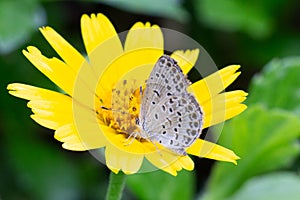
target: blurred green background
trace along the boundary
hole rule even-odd
[[[28,45],[35,45],[47,56],[57,56],[38,31],[39,26],[50,25],[81,52],[85,53],[80,33],[80,18],[82,14],[103,13],[112,21],[118,32],[127,30],[137,21],[146,21],[187,34],[200,43],[209,53],[219,68],[232,64],[241,64],[242,74],[229,89],[243,89],[249,92],[248,107],[247,111],[225,124],[219,143],[233,150],[242,158],[237,166],[227,163],[218,163],[205,159],[194,158],[196,165],[194,172],[180,172],[176,178],[160,171],[152,173],[135,175],[128,177],[123,199],[300,199],[299,154],[300,114],[300,3],[296,0],[264,0],[260,1],[224,0],[133,0],[113,1],[95,0],[87,1],[13,0],[0,0],[0,77],[1,81],[0,144],[0,199],[65,199],[104,199],[108,180],[109,170],[97,161],[87,152],[73,152],[62,149],[60,143],[53,138],[53,131],[43,128],[29,118],[31,112],[26,106],[26,101],[8,95],[6,87],[9,83],[20,82],[55,90],[59,89],[28,62],[21,52]]]

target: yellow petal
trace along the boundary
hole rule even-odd
[[[167,172],[174,176],[176,176],[178,171],[182,169],[182,165],[180,164],[179,160],[181,156],[169,151],[160,151],[158,152],[150,153],[145,155],[145,156],[149,162],[153,164],[154,166]]]
[[[169,152],[167,153],[163,151],[162,151],[159,153],[146,154],[145,157],[156,167],[174,176],[177,176],[177,172],[183,169],[189,170],[190,171],[194,169],[194,163],[192,159],[188,156],[181,156],[177,155],[172,152]]]
[[[44,28],[40,28],[40,30],[43,35],[49,43],[63,60],[64,60],[66,64],[70,67],[71,67],[76,73],[84,61],[85,60],[83,56],[73,47],[62,37],[54,30],[50,27],[42,27]]]
[[[63,62],[56,58],[50,58],[52,59],[47,58],[41,54],[41,52],[36,48],[32,46],[28,46],[28,51],[23,50],[22,52],[31,63],[40,71],[45,75],[53,82],[66,92],[72,96],[72,92],[75,79],[75,72]]]
[[[88,106],[84,103],[87,103],[94,104],[94,99],[92,95],[89,99],[84,99],[84,96],[81,100],[78,94],[76,97],[79,98],[78,99],[74,100],[73,99],[72,109],[72,113],[74,128],[78,133],[77,135],[85,148],[88,149],[93,149],[103,147],[107,142],[106,138],[103,132],[112,131],[112,129],[108,127],[107,126],[103,127],[102,126],[98,119],[98,116],[96,112],[93,108],[93,105]]]
[[[246,106],[241,104],[242,102],[246,100],[247,93],[241,90],[237,90],[235,91],[227,92],[219,94],[211,99],[211,100],[205,102],[201,107],[204,113],[204,123],[203,127],[205,128],[216,124],[224,121],[231,118],[240,113],[246,109]]]
[[[194,93],[200,105],[202,105],[207,101],[211,99],[219,93],[227,88],[240,74],[240,72],[235,72],[241,67],[238,65],[232,65],[222,69],[195,83],[188,87],[188,91]]]
[[[162,170],[174,176],[177,176],[177,172],[176,169],[172,168],[174,167],[168,166],[161,169]]]
[[[121,170],[126,174],[132,174],[137,172],[140,168],[142,164],[144,156],[140,154],[135,154],[126,152],[121,150],[117,148],[112,145],[107,145],[105,151],[106,164],[114,173],[118,173],[120,169]]]
[[[76,102],[73,102],[71,109],[72,117],[71,122],[68,126],[59,127],[60,130],[56,132],[55,138],[60,141],[64,142],[63,147],[67,149],[74,150],[75,148],[79,148],[76,150],[87,150],[100,148],[106,145],[107,141],[102,131],[112,131],[112,129],[108,127],[102,128],[98,122],[97,117],[95,111],[89,109],[84,106],[82,106]]]
[[[123,83],[124,80],[130,81],[135,84],[134,89],[138,88],[144,84],[146,79],[148,78],[153,67],[161,55],[161,51],[157,49],[139,49],[137,50],[128,52],[123,54],[107,67],[100,78],[98,84],[97,92],[96,92],[99,97],[105,97],[110,102],[106,102],[110,107],[111,101],[111,94],[112,89],[116,87],[119,83]]]
[[[194,163],[192,159],[188,156],[183,156],[179,158],[178,163],[179,161],[182,167],[183,168],[190,171],[194,169]]]
[[[123,151],[129,153],[144,155],[147,150],[149,145],[147,144],[144,145],[144,144],[139,141],[135,139],[131,140],[129,139],[128,141],[124,134],[117,133],[116,130],[106,126],[102,125],[100,125],[101,130],[105,137],[107,141],[107,143],[109,143],[119,150],[119,151]]]
[[[89,17],[88,15],[84,14],[81,19],[81,28],[83,40],[88,54],[89,55],[91,54],[93,50],[94,50],[100,45],[108,40],[114,40],[109,43],[109,44],[112,48],[106,50],[110,53],[116,53],[112,51],[110,51],[110,49],[114,49],[114,51],[121,52],[122,54],[123,50],[122,45],[116,32],[113,26],[109,20],[106,16],[100,13],[96,15],[94,14],[93,14]],[[99,57],[105,58],[106,57],[102,54],[98,54],[98,58]]]
[[[64,100],[51,100],[53,101],[45,100],[33,100],[29,101],[27,105],[29,108],[41,110],[50,111],[58,113],[61,113],[62,115],[69,114],[71,115],[72,113],[72,103],[71,98],[67,98]]]
[[[104,97],[108,100],[103,104],[110,106],[111,102],[111,96],[108,95],[116,85],[124,80],[135,80],[137,88],[143,84],[148,77],[154,65],[163,53],[163,36],[161,31],[159,27],[155,25],[151,26],[149,22],[145,24],[138,22],[132,27],[128,33],[125,43],[125,53],[115,58],[107,67],[101,76],[98,83],[98,87],[96,93],[100,98]]]
[[[74,138],[78,139],[78,140],[79,142],[79,138],[77,136],[76,130],[75,129],[73,125],[74,124],[67,124],[63,126],[62,126],[58,129],[55,131],[54,138],[58,140],[58,141],[65,142],[72,140]]]
[[[125,52],[132,51],[140,49],[156,49],[160,50],[160,55],[164,54],[163,53],[163,46],[164,48],[163,39],[163,35],[160,28],[156,25],[151,25],[148,21],[146,24],[140,23],[142,22],[138,22],[133,25],[133,26],[129,31],[127,36],[126,39],[124,47]]]
[[[62,147],[65,149],[73,151],[86,151],[87,149],[83,146],[81,142],[75,139],[73,140],[71,140],[62,144]]]
[[[58,122],[55,117],[50,117],[52,116],[50,112],[48,115],[48,116],[43,115],[45,116],[36,115],[34,114],[30,116],[36,123],[40,124],[40,125],[53,130],[57,129],[61,126],[65,124],[63,122],[62,124],[59,120]]]
[[[10,94],[14,96],[28,100],[46,100],[58,102],[63,101],[61,102],[66,102],[70,101],[71,98],[69,96],[53,91],[29,85],[18,83],[12,83],[7,86],[7,90],[8,89]]]
[[[93,69],[90,64],[86,61],[82,64],[82,66],[77,75],[74,85],[72,97],[73,98],[75,102],[77,102],[83,106],[84,106],[89,109],[94,110],[95,108],[95,100],[99,101],[98,97],[95,92],[97,85],[98,79],[99,77],[94,73]],[[99,108],[100,107],[96,108],[99,109]]]
[[[52,129],[56,129],[68,123],[72,123],[73,119],[72,109],[72,105],[71,101],[67,101],[53,102],[45,100],[32,100],[27,104],[29,108],[31,108],[33,113],[35,113],[30,117],[34,120],[41,125],[48,128]]]
[[[174,60],[175,59],[182,70],[184,74],[187,74],[195,64],[198,58],[199,54],[199,49],[195,49],[193,50],[185,50],[187,51],[178,50],[174,52],[173,53],[171,56]]]
[[[176,161],[170,164],[171,169],[172,168],[177,172],[182,170],[182,167],[180,162],[178,161]]]
[[[55,132],[55,133],[54,137],[59,141],[63,142],[63,148],[70,150],[77,151],[82,151],[99,148],[104,147],[106,141],[101,137],[99,137],[99,135],[94,134],[93,137],[90,137],[90,140],[87,140],[88,136],[87,135],[91,136],[92,133],[87,130],[84,132],[79,134],[76,129],[74,125],[75,124],[66,124],[66,125],[59,127]],[[83,133],[86,136],[82,137]]]
[[[188,156],[180,156],[179,158],[168,166],[161,169],[173,175],[174,176],[176,176],[178,171],[181,171],[183,169],[189,170],[190,171],[194,169],[194,163],[192,159]]]
[[[15,84],[9,84],[7,88],[12,95],[29,100],[32,100],[28,103],[28,107],[31,108],[34,114],[31,115],[32,119],[41,125],[51,129],[56,129],[61,126],[67,123],[72,123],[72,102],[70,97],[57,92],[52,91],[32,86],[21,84],[13,83]]]
[[[234,152],[219,145],[201,139],[197,139],[192,145],[192,146],[187,149],[187,153],[197,156],[212,159],[222,161],[231,162],[235,164],[237,164],[237,161],[239,158]]]
[[[104,146],[107,141],[106,140],[95,118],[95,112],[81,105],[76,102],[72,102],[72,100],[69,96],[56,92],[24,84],[13,83],[8,85],[9,93],[15,96],[29,100],[28,107],[31,108],[34,114],[30,116],[39,124],[48,128],[56,130],[55,134],[55,138],[62,142],[64,142],[63,147],[70,150],[83,150],[99,148]],[[79,118],[74,112],[74,107],[76,108],[76,112],[80,112]],[[80,134],[76,131],[79,130]],[[109,129],[105,129],[107,132]],[[76,117],[76,119],[72,118]]]
[[[62,147],[69,150],[78,151],[83,151],[87,150],[85,146],[83,144],[78,136],[78,134],[73,125],[74,124],[66,124],[66,125],[59,127],[55,132],[54,138],[61,142],[63,142]]]
[[[83,39],[85,44],[89,59],[89,61],[84,62],[80,71],[78,75],[78,80],[89,80],[87,84],[92,92],[98,94],[98,101],[100,98],[102,102],[106,98],[106,94],[111,92],[111,84],[105,81],[104,86],[110,89],[106,90],[102,87],[103,85],[98,86],[105,90],[103,95],[99,93],[95,92],[97,84],[99,85],[98,80],[102,75],[105,70],[117,59],[123,54],[123,50],[122,45],[118,36],[113,26],[109,20],[102,14],[92,14],[90,18],[88,15],[83,15],[81,21],[81,27]],[[85,89],[79,85],[79,88],[76,82],[75,90],[80,90]],[[123,63],[124,67],[127,63]],[[118,68],[113,70],[119,70]],[[110,77],[113,74],[109,74]],[[112,72],[115,73],[115,71]]]
[[[34,65],[39,69],[47,76],[54,82],[65,90],[68,94],[72,95],[73,93],[74,86],[76,83],[77,89],[80,88],[84,90],[87,90],[93,94],[94,94],[95,89],[94,89],[99,77],[95,75],[94,69],[98,68],[92,68],[82,55],[50,27],[45,27],[40,29],[42,33],[47,40],[55,50],[65,62],[64,63],[56,58],[48,59],[38,54],[41,54],[35,50],[35,54],[32,56],[30,61],[35,61]],[[94,66],[98,64],[96,62]]]
[[[233,117],[243,112],[247,107],[246,105],[242,104],[238,104],[232,107],[226,108],[226,110],[220,110],[212,114],[206,115],[204,117],[204,123],[203,128],[206,128],[225,121],[232,118]]]

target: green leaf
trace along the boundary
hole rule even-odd
[[[25,0],[21,1],[15,0],[9,1],[11,0],[0,1],[0,54],[6,54],[16,49],[24,43],[29,38],[30,34],[37,30],[37,26],[38,27],[45,23],[46,19],[43,9],[39,5],[37,0]]]
[[[227,1],[221,0],[198,0],[196,6],[198,17],[202,22],[213,28],[230,31],[242,31],[255,38],[263,38],[269,35],[273,28],[273,24],[272,19],[266,11],[266,8],[260,5],[260,3],[256,1],[251,1],[247,2],[240,0],[231,0]]]
[[[241,200],[239,199],[248,200],[258,199],[269,200],[281,200],[285,199],[294,200],[298,200],[300,196],[300,176],[292,173],[283,172],[285,173],[274,173],[251,179],[232,197],[231,196],[230,200]]]
[[[250,87],[249,93],[250,95],[248,99],[248,104],[258,103],[258,102],[269,108],[281,108],[295,113],[300,117],[300,81],[299,77],[300,71],[300,57],[290,57],[292,58],[279,59],[275,59],[265,66],[261,74],[255,77],[254,78]]]
[[[37,133],[33,127],[26,126],[25,124],[29,122],[29,116],[16,116],[18,114],[14,114],[9,116],[6,116],[4,130],[5,131],[6,147],[8,152],[9,164],[13,166],[14,174],[17,178],[18,185],[13,187],[20,188],[30,194],[30,199],[56,199],[60,200],[67,199],[73,199],[79,196],[80,193],[79,172],[74,164],[65,156],[62,148],[58,144],[56,149],[54,143],[44,142],[40,141],[38,136],[32,133]],[[20,192],[15,192],[15,194],[20,195]],[[23,119],[27,117],[27,121]]]
[[[299,153],[299,146],[296,139],[300,137],[300,120],[297,116],[286,111],[277,109],[269,110],[260,105],[256,106],[250,106],[247,111],[238,117],[227,123],[220,138],[219,143],[234,150],[241,158],[238,162],[237,166],[225,163],[218,163],[215,167],[209,182],[208,192],[206,194],[206,199],[223,199],[233,194],[248,179],[256,175],[269,171],[281,168],[290,165],[293,160]]]
[[[195,192],[195,175],[193,172],[183,171],[179,172],[177,176],[174,177],[160,170],[153,172],[133,175],[129,176],[127,180],[127,184],[130,190],[136,195],[137,199],[146,200],[150,200],[154,199],[159,200],[171,200],[192,199]]]
[[[106,4],[120,9],[141,14],[147,14],[152,16],[165,17],[172,18],[174,19],[182,22],[187,20],[188,18],[188,14],[183,8],[180,0],[163,0],[165,1],[157,0],[138,0],[140,1],[132,0],[116,0],[112,1],[106,0],[95,0],[98,2]]]

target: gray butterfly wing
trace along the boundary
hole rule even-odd
[[[184,75],[181,70],[176,61],[169,56],[163,54],[159,59],[155,65],[146,83],[146,88],[143,95],[141,107],[140,118],[140,122],[146,119],[148,114],[152,109],[152,107],[156,104],[162,99],[167,98],[171,96],[180,96],[186,93],[186,88],[190,83],[188,79]]]
[[[203,122],[203,114],[199,105],[194,96],[185,90],[190,83],[184,75],[181,70],[173,59],[167,56],[163,56],[156,64],[147,82],[146,87],[142,101],[142,104],[140,116],[141,127],[147,134],[150,140],[159,142],[164,146],[181,155],[186,155],[185,149],[191,145],[200,134]]]
[[[164,146],[182,155],[186,155],[185,149],[187,148],[200,136],[203,123],[203,114],[199,105],[194,96],[188,93],[183,96],[172,96],[159,103],[151,112],[149,112],[147,120],[144,126],[148,133],[151,137],[151,139],[160,143]]]

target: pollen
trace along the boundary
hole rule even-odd
[[[114,129],[119,133],[124,135],[126,137],[130,136],[134,132],[140,131],[138,125],[137,127],[136,121],[139,117],[141,98],[142,93],[140,91],[140,86],[136,85],[136,81],[132,80],[124,80],[119,82],[123,84],[116,84],[116,88],[112,89],[112,94],[111,105],[109,108],[105,107],[101,107],[96,111],[97,115],[100,122],[98,123],[103,123],[108,126]]]

